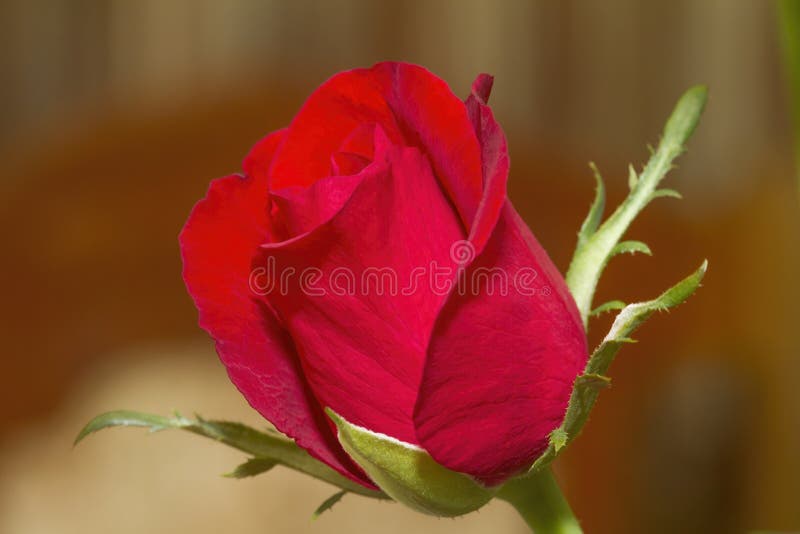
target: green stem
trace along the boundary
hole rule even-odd
[[[548,468],[529,476],[514,479],[505,484],[498,494],[499,498],[508,502],[515,508],[535,534],[581,534],[582,530],[569,505],[561,491],[550,469]]]

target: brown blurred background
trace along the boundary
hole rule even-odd
[[[556,465],[576,513],[589,533],[705,533],[800,529],[800,327],[796,305],[800,297],[800,213],[793,176],[788,107],[773,3],[759,0],[565,1],[151,0],[0,0],[0,230],[2,238],[2,387],[0,391],[0,533],[185,532],[525,532],[525,527],[502,502],[462,519],[439,521],[351,496],[315,523],[308,515],[333,490],[282,469],[247,482],[220,478],[242,455],[191,436],[121,431],[103,433],[72,452],[71,439],[86,419],[103,410],[124,407],[166,413],[172,409],[261,424],[228,383],[182,286],[176,237],[191,207],[213,178],[237,171],[244,154],[259,137],[287,123],[307,95],[333,72],[390,58],[420,63],[447,80],[457,94],[466,95],[472,78],[481,71],[496,75],[492,105],[511,142],[511,198],[560,267],[566,267],[594,185],[585,162],[594,159],[607,178],[612,206],[625,195],[626,162],[642,164],[676,98],[692,83],[707,83],[711,97],[701,125],[669,182],[686,200],[659,200],[647,210],[628,235],[651,244],[655,257],[616,258],[601,284],[597,301],[649,299],[709,258],[710,268],[703,289],[678,311],[654,319],[638,333],[640,344],[624,349],[612,369],[614,387],[603,394],[586,432]],[[592,323],[593,343],[607,330],[610,317]]]

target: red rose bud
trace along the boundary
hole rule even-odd
[[[548,445],[548,434],[562,423],[573,383],[587,362],[586,338],[579,313],[561,275],[505,196],[509,164],[505,135],[487,105],[493,79],[479,75],[466,102],[459,100],[443,81],[419,66],[383,62],[371,68],[342,72],[318,87],[286,129],[272,133],[255,146],[244,162],[244,174],[217,179],[194,209],[180,237],[186,285],[200,312],[200,325],[211,334],[232,381],[256,410],[320,461],[369,488],[376,484],[394,498],[435,514],[453,515],[483,505],[497,485],[529,468]],[[403,449],[429,461],[410,460],[394,453]],[[457,476],[458,482],[437,483],[440,477]],[[400,463],[386,463],[387,455]]]

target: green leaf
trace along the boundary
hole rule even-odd
[[[658,186],[672,166],[673,161],[683,152],[685,143],[694,130],[704,107],[708,95],[705,87],[697,86],[688,90],[679,100],[664,128],[661,141],[636,181],[631,179],[629,170],[629,184],[634,184],[628,196],[606,220],[590,236],[582,230],[566,277],[567,284],[574,298],[584,325],[586,327],[597,283],[602,273],[614,252],[615,248],[634,219],[655,196],[664,194],[656,192]]]
[[[334,494],[330,497],[325,500],[315,511],[312,515],[312,520],[318,519],[320,515],[329,510],[342,499],[347,492],[343,490]]]
[[[179,415],[167,417],[125,410],[106,412],[94,418],[82,429],[75,440],[75,445],[89,435],[105,428],[120,426],[148,427],[152,432],[167,429],[180,429],[218,441],[255,457],[271,461],[304,473],[354,493],[375,498],[386,498],[382,493],[362,486],[341,475],[325,464],[315,459],[289,439],[277,433],[265,433],[239,423],[223,421],[209,421],[198,417],[194,420]]]
[[[623,309],[626,305],[623,301],[617,300],[613,300],[604,303],[593,310],[590,314],[592,316],[598,316],[606,312],[611,311]]]
[[[392,498],[418,511],[437,516],[457,516],[476,510],[488,502],[494,495],[494,490],[485,488],[466,475],[449,470],[435,462],[426,451],[420,448],[368,430],[352,424],[331,410],[325,410],[338,429],[338,438],[345,450],[383,491]]]
[[[274,460],[269,458],[259,458],[255,457],[250,459],[236,467],[233,471],[224,475],[225,477],[238,479],[256,476],[272,469],[278,463]]]
[[[630,241],[623,241],[616,244],[612,249],[610,255],[612,257],[619,254],[626,253],[633,254],[642,253],[652,257],[652,252],[646,244],[640,241],[628,240]]]
[[[551,435],[549,446],[533,465],[530,471],[538,471],[546,466],[579,434],[586,422],[600,391],[609,385],[610,381],[605,375],[615,356],[623,344],[631,342],[630,335],[655,312],[671,309],[685,301],[699,287],[708,267],[705,260],[698,270],[669,289],[653,300],[627,305],[617,316],[610,330],[602,342],[592,354],[582,375],[576,379],[563,423]]]
[[[595,197],[586,218],[583,223],[579,232],[578,239],[579,244],[585,242],[596,230],[601,222],[605,206],[605,186],[601,175],[598,169],[594,163],[591,161],[589,165],[592,170],[596,181],[596,186]]]
[[[650,198],[653,200],[659,198],[666,197],[680,199],[684,198],[679,192],[672,189],[662,188],[654,191]]]

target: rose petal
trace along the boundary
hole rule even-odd
[[[375,158],[375,141],[376,129],[380,130],[380,135],[386,137],[381,126],[373,124],[363,124],[349,134],[338,149],[331,157],[331,175],[345,176],[359,173]]]
[[[472,93],[468,98],[465,105],[481,149],[482,174],[483,178],[483,192],[471,230],[469,238],[475,249],[476,256],[481,253],[496,224],[506,197],[509,163],[508,149],[505,134],[494,118],[492,110],[487,104],[494,78],[485,74],[480,74],[473,84]]]
[[[318,181],[308,188],[298,187],[288,187],[271,194],[271,199],[273,203],[273,220],[285,230],[280,239],[271,240],[271,242],[280,242],[305,233],[312,230],[338,212],[350,197],[363,178],[361,173],[353,175],[343,176],[329,176]]]
[[[283,128],[268,135],[262,138],[253,146],[245,157],[242,166],[245,175],[253,178],[259,190],[267,188],[267,183],[268,171],[275,152],[286,136],[287,129]],[[260,193],[252,198],[253,204],[262,204],[264,199]]]
[[[268,234],[265,174],[254,172],[255,176],[230,176],[213,181],[205,198],[195,206],[180,236],[184,280],[200,314],[200,325],[215,340],[218,353],[232,381],[257,411],[314,456],[348,477],[369,487],[374,487],[359,468],[346,455],[328,426],[327,420],[304,379],[292,341],[273,313],[254,295],[249,286],[252,258]],[[261,141],[254,152],[264,162],[283,136],[282,130]],[[245,167],[252,172],[256,160],[251,156]]]
[[[354,130],[334,155],[339,156],[347,155],[362,160],[368,160],[356,173],[330,176],[317,181],[308,187],[292,186],[271,192],[273,207],[271,216],[273,223],[280,226],[285,232],[281,239],[271,240],[278,242],[309,232],[338,212],[350,197],[365,175],[362,171],[376,156],[380,159],[385,159],[388,150],[392,148],[391,143],[382,128],[377,125],[365,125]],[[348,170],[356,172],[355,167]]]
[[[477,76],[473,83],[471,90],[471,96],[475,98],[480,104],[486,105],[492,90],[494,80],[493,76],[483,73]]]
[[[416,430],[421,444],[439,463],[451,469],[469,474],[490,485],[496,484],[528,467],[546,447],[548,434],[562,422],[574,379],[582,371],[587,359],[586,339],[576,307],[560,274],[510,204],[506,202],[497,225],[484,251],[467,270],[465,292],[452,292],[437,321],[430,343],[415,413]],[[485,276],[479,278],[482,284],[473,283],[475,273],[480,268],[500,269],[508,275],[508,293],[504,296],[497,280],[492,292]],[[536,290],[533,296],[522,294],[518,287]],[[514,282],[521,272],[528,272],[528,280]],[[529,267],[537,273],[531,288],[530,272]]]
[[[283,243],[266,245],[261,263],[276,261],[277,273],[286,273],[293,267],[298,276],[312,268],[319,269],[317,279],[305,287],[326,292],[325,296],[302,290],[298,277],[294,277],[286,290],[275,291],[268,296],[269,302],[280,314],[297,344],[308,381],[321,404],[332,409],[352,423],[410,443],[417,443],[412,417],[428,336],[446,291],[433,292],[427,280],[417,280],[413,272],[434,262],[441,268],[453,266],[448,254],[451,244],[465,237],[458,218],[433,175],[426,159],[417,149],[398,147],[384,163],[376,162],[366,169],[363,180],[339,213],[313,231]],[[391,268],[389,282],[376,283],[383,271],[371,277],[364,272],[385,267]],[[355,281],[355,287],[348,287],[347,280]]]
[[[445,82],[419,66],[402,63],[380,63],[369,69],[359,69],[343,72],[331,78],[311,95],[290,125],[285,142],[274,158],[270,171],[270,188],[274,190],[290,186],[306,187],[329,174],[331,157],[349,134],[364,123],[380,125],[393,143],[418,147],[428,153],[437,177],[455,205],[466,228],[470,228],[481,198],[482,188],[480,149],[467,115],[464,104],[454,95]]]

